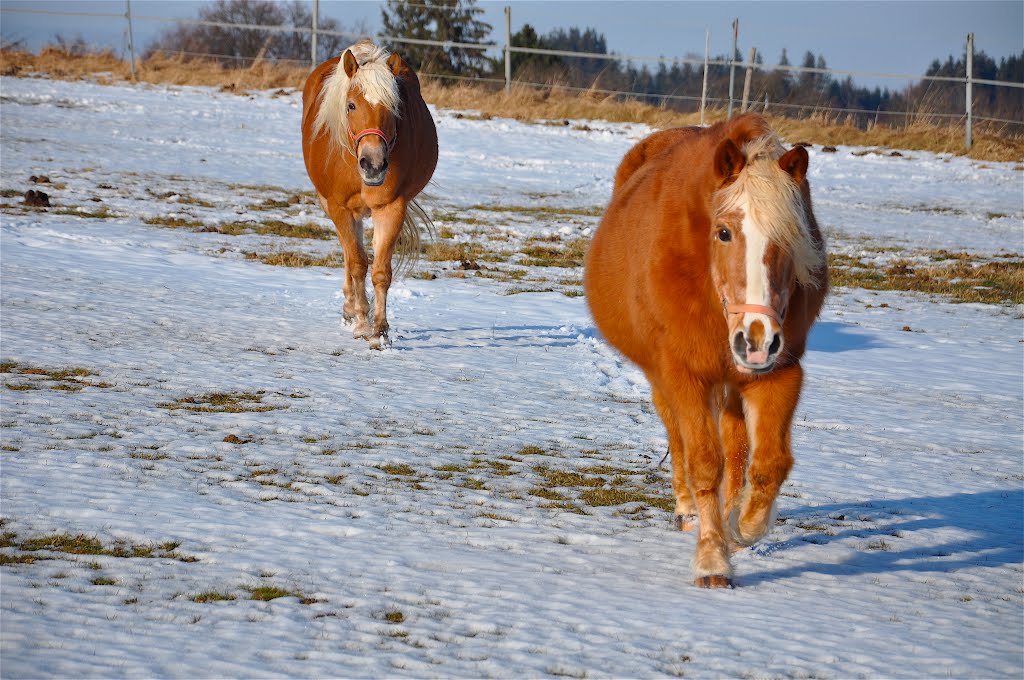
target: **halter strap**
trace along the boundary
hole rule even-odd
[[[730,314],[739,314],[747,312],[755,313],[759,313],[774,319],[782,327],[783,321],[780,316],[773,308],[761,305],[751,304],[726,304],[726,311]]]
[[[362,138],[371,135],[379,136],[384,142],[389,151],[392,146],[394,140],[389,140],[384,132],[375,128],[367,128],[357,134],[352,133],[351,129],[348,130],[349,135],[353,145],[353,148],[357,147],[359,142]]]

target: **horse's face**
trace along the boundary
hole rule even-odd
[[[745,192],[737,193],[727,210],[720,210],[714,216],[710,233],[711,275],[727,323],[730,348],[735,367],[740,373],[751,374],[766,373],[774,368],[784,346],[783,324],[790,300],[797,286],[796,270],[792,254],[766,235],[771,232],[758,222],[758,211],[751,209],[752,201]],[[729,139],[719,147],[716,168],[724,185],[728,185],[743,167],[745,160],[737,148]],[[778,160],[779,164],[798,185],[806,174],[807,154],[803,148],[797,147]]]
[[[385,101],[376,96],[372,88],[362,85],[354,78],[360,67],[350,51],[346,51],[344,58],[344,67],[353,84],[349,88],[346,99],[349,140],[357,160],[358,173],[365,185],[378,186],[384,183],[389,167],[389,157],[395,142],[397,131],[397,117]],[[395,72],[401,63],[401,58],[393,53],[387,63]]]

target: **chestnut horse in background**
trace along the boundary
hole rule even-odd
[[[304,88],[302,129],[304,162],[323,208],[334,223],[345,257],[343,320],[355,322],[353,337],[366,339],[375,350],[388,343],[387,296],[393,278],[392,257],[397,249],[400,265],[419,255],[420,228],[431,231],[430,219],[414,200],[430,180],[439,157],[435,124],[422,97],[418,77],[398,54],[390,54],[366,39],[345,50],[344,54],[319,65],[309,77]],[[372,215],[374,255],[372,269],[375,308],[372,323],[368,319],[369,304],[365,284],[369,260],[363,242],[363,217]]]
[[[826,245],[812,212],[807,173],[808,155],[800,146],[787,152],[761,116],[748,114],[706,129],[682,128],[655,133],[632,148],[619,166],[611,202],[594,237],[586,261],[585,292],[598,329],[608,341],[644,371],[652,387],[652,399],[667,430],[672,461],[677,529],[690,529],[695,515],[700,529],[692,569],[700,587],[733,587],[729,551],[753,544],[771,530],[776,497],[793,464],[789,432],[804,376],[799,362],[828,288]]]

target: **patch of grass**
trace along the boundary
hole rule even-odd
[[[215,230],[220,233],[227,235],[239,235],[249,233],[290,238],[321,240],[331,240],[335,238],[334,232],[326,230],[316,223],[293,224],[278,220],[266,220],[261,222],[233,222],[216,225]]]
[[[115,579],[107,577],[97,577],[91,580],[93,585],[114,585],[118,582]]]
[[[460,486],[472,490],[487,490],[488,488],[485,482],[481,480],[474,478],[466,478]]]
[[[578,470],[583,473],[602,475],[630,475],[641,474],[641,472],[622,467],[610,465],[592,465],[594,466],[583,467]]]
[[[520,263],[526,266],[559,267],[564,268],[582,267],[585,256],[590,243],[589,239],[573,239],[560,248],[551,246],[539,245],[526,246],[519,251],[527,257]]]
[[[529,495],[554,501],[565,501],[570,500],[564,495],[557,491],[540,487],[535,487],[528,490]]]
[[[214,591],[206,591],[208,592],[200,593],[192,598],[193,601],[199,603],[205,603],[223,601],[229,601],[236,600],[236,596],[229,593],[222,593]]]
[[[433,469],[440,472],[465,472],[469,470],[468,466],[453,464],[444,464],[446,465],[436,466]]]
[[[55,214],[60,215],[74,216],[83,218],[96,219],[106,219],[118,216],[105,207],[102,207],[96,210],[92,210],[65,208],[55,211]]]
[[[148,218],[144,218],[143,222],[149,225],[166,227],[171,228],[178,228],[199,229],[205,226],[203,222],[174,216],[163,215],[160,215]]]
[[[491,512],[484,512],[477,515],[479,517],[499,521],[513,522],[517,521],[517,519],[506,516]]]
[[[603,486],[606,482],[605,478],[597,477],[590,477],[574,472],[569,472],[551,469],[545,466],[535,466],[534,471],[541,475],[549,486],[566,487],[598,487]]]
[[[97,537],[84,534],[72,535],[68,533],[60,533],[28,539],[12,545],[21,551],[28,552],[44,551],[69,554],[86,555],[100,555],[124,558],[168,558],[186,562],[198,561],[193,557],[181,555],[174,551],[181,544],[177,542],[166,542],[160,545],[142,544],[133,544],[123,541],[116,541],[106,547]],[[9,540],[14,541],[12,536]]]
[[[532,217],[546,216],[559,217],[567,215],[597,217],[603,215],[604,209],[600,207],[579,208],[546,206],[496,205],[489,205],[477,204],[468,209],[491,212],[497,212],[514,213]]]
[[[582,492],[579,497],[582,502],[594,507],[614,506],[629,503],[640,503],[661,509],[670,512],[676,507],[673,499],[650,496],[638,490],[625,488],[599,489],[594,488]]]
[[[49,558],[23,554],[11,555],[0,553],[0,566],[16,564],[31,564],[37,561],[49,559]]]
[[[89,381],[84,378],[99,374],[83,367],[66,367],[51,369],[23,364],[11,361],[5,361],[0,364],[0,372],[29,376],[33,376],[34,381],[29,383],[5,383],[6,388],[17,391],[24,391],[43,388],[59,391],[77,392],[85,387],[108,388],[114,386],[110,383],[99,381]],[[53,381],[58,384],[45,384]]]
[[[264,412],[282,409],[286,407],[261,404],[264,392],[216,392],[200,395],[183,397],[171,402],[159,403],[158,407],[170,410],[187,410],[199,413],[225,413]]]
[[[544,455],[548,453],[546,450],[540,447],[531,445],[527,445],[519,449],[515,454],[519,456],[536,455]]]
[[[899,258],[883,266],[865,264],[849,256],[835,255],[830,257],[830,281],[833,286],[856,287],[874,290],[892,290],[918,292],[939,295],[950,298],[954,302],[972,302],[992,304],[1024,304],[1024,260],[1018,259],[972,264],[970,255],[937,251],[927,264]]]
[[[314,598],[308,597],[299,592],[288,590],[274,586],[261,586],[248,589],[251,595],[251,600],[264,601],[268,601],[284,597],[296,597],[301,604],[313,604],[320,601]]]
[[[404,476],[408,476],[416,474],[416,470],[410,466],[405,464],[391,463],[380,465],[376,467],[389,475]]]
[[[255,260],[267,265],[293,267],[299,268],[308,267],[319,267],[340,268],[344,265],[339,252],[323,256],[317,256],[295,251],[276,251],[268,253],[245,252],[244,256],[248,260]]]
[[[155,461],[164,460],[169,458],[168,454],[160,453],[154,453],[138,451],[133,451],[129,453],[129,458],[142,460]]]
[[[404,615],[401,611],[395,610],[385,612],[384,616],[384,620],[388,622],[388,623],[397,624],[403,623],[406,620]]]

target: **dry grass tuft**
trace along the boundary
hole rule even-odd
[[[949,297],[953,302],[973,302],[991,304],[1024,304],[1024,261],[1017,259],[987,262],[975,264],[969,254],[938,251],[926,263],[905,259],[896,259],[882,266],[874,266],[848,256],[837,254],[830,255],[830,281],[833,286],[856,287],[874,290],[893,290],[917,292]]]

